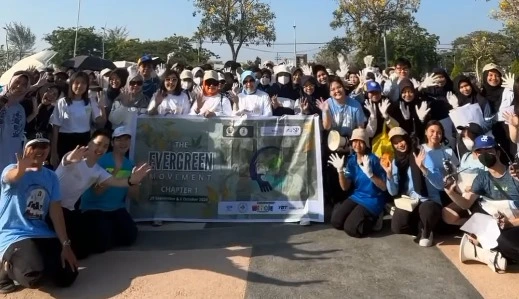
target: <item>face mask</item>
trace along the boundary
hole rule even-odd
[[[191,88],[192,84],[191,82],[182,81],[181,84],[181,88],[185,90],[187,90]]]
[[[270,83],[270,79],[268,78],[261,78],[260,81],[261,84],[264,85],[269,85]]]
[[[288,84],[290,80],[290,77],[288,76],[279,76],[278,78],[278,82],[283,85]]]
[[[474,145],[474,141],[468,138],[463,138],[462,141],[463,143],[467,149],[467,150],[472,151]]]
[[[491,153],[486,152],[484,153],[483,153],[478,156],[478,160],[480,161],[482,165],[488,168],[490,168],[494,166],[497,162],[497,158],[496,155]]]
[[[202,78],[200,77],[195,77],[193,80],[195,84],[200,86],[201,84],[201,82]]]

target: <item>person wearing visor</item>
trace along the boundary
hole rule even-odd
[[[219,88],[220,84],[218,74],[215,70],[207,70],[204,74],[202,85],[202,94],[197,94],[197,97],[193,103],[190,111],[190,115],[199,115],[208,118],[216,116],[232,116],[232,107],[229,99],[221,93]]]

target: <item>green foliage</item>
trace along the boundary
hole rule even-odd
[[[258,0],[193,0],[195,11],[192,16],[201,15],[200,23],[196,35],[199,37],[209,38],[211,41],[228,44],[231,50],[233,58],[236,62],[240,50],[243,45],[256,44],[263,42],[269,43],[276,40],[275,29],[274,25],[275,15],[270,9],[269,5]]]
[[[459,64],[455,64],[450,75],[450,76],[452,79],[456,77],[457,76],[461,75],[463,73],[463,69]]]
[[[51,49],[57,52],[56,56],[53,59],[54,63],[59,65],[66,60],[74,56],[74,48],[76,29],[74,28],[67,28],[59,27],[48,34],[44,36],[44,40],[51,45]],[[102,49],[102,36],[96,33],[94,27],[90,27],[86,28],[79,28],[77,36],[77,45],[76,56],[85,55],[90,55],[99,54]]]
[[[339,69],[339,65],[338,61],[337,56],[340,53],[344,55],[348,54],[350,51],[349,45],[351,44],[351,41],[346,38],[333,37],[335,38],[327,44],[315,55],[314,59],[317,64],[325,65],[333,70]]]
[[[510,70],[509,71],[514,74],[519,74],[519,60],[514,60],[510,67]]]

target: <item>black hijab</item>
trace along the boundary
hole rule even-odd
[[[482,94],[490,105],[491,110],[492,114],[498,113],[502,100],[502,96],[504,89],[501,85],[502,85],[502,81],[498,86],[491,86],[488,82],[487,77],[488,79],[488,72],[491,71],[499,72],[502,75],[500,71],[496,69],[491,69],[483,72],[482,83]]]
[[[309,104],[309,113],[310,115],[317,114],[321,115],[321,110],[317,107],[317,103],[316,90],[315,88],[314,93],[311,95],[306,94],[303,90],[304,85],[309,82],[313,84],[316,88],[318,83],[316,79],[312,76],[308,76],[304,75],[301,79],[301,85],[300,98],[303,99],[307,100]]]
[[[120,86],[118,88],[114,88],[109,84],[108,88],[107,89],[107,94],[108,100],[113,101],[120,95],[121,91],[121,90],[126,84],[129,74],[127,70],[122,68],[117,68],[109,75],[115,74],[118,76],[121,82]]]
[[[460,107],[469,104],[474,104],[478,103],[480,106],[483,112],[488,102],[484,97],[479,94],[478,89],[472,82],[470,78],[464,75],[460,75],[454,78],[454,93],[458,99],[458,104]],[[468,96],[466,96],[460,92],[460,87],[461,83],[466,83],[470,85],[472,90],[471,94]]]
[[[406,152],[401,152],[396,150],[393,145],[395,164],[398,170],[399,184],[399,195],[404,194],[407,189],[408,184],[409,180],[408,171],[409,167],[411,167],[411,174],[413,182],[414,191],[423,196],[427,196],[426,188],[422,188],[425,184],[424,178],[415,162],[413,154],[413,148],[412,144],[411,139],[408,135],[402,135],[403,139],[407,142],[407,148]]]
[[[446,81],[445,85],[442,87],[438,86],[434,86],[426,88],[423,93],[427,98],[431,104],[429,108],[431,109],[429,113],[432,119],[442,120],[449,117],[449,112],[453,107],[448,103],[447,96],[447,92],[453,92],[453,82],[445,70],[441,68],[437,68],[433,69],[433,75],[440,75],[444,77]]]

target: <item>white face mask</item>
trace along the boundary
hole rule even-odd
[[[278,78],[278,82],[283,85],[288,84],[290,81],[290,77],[288,76],[279,76]]]
[[[195,77],[193,80],[196,85],[200,86],[201,84],[202,78],[200,77]]]
[[[468,138],[463,138],[462,141],[465,146],[468,149],[466,150],[472,151],[474,146],[474,141]]]
[[[182,81],[181,84],[181,88],[185,90],[188,90],[190,87],[191,89],[192,83],[193,82]]]
[[[260,81],[261,84],[264,85],[269,85],[270,83],[270,79],[268,78],[261,78]]]

